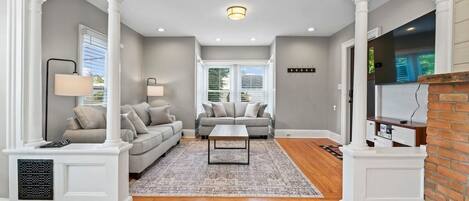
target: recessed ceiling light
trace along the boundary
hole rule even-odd
[[[221,41],[221,38],[216,38],[216,41],[219,42]]]
[[[158,28],[158,32],[164,32],[166,30],[163,28]]]
[[[313,27],[311,27],[307,29],[310,33],[311,32],[315,31],[315,28]]]
[[[407,31],[413,31],[417,28],[413,27],[410,27],[405,30]]]
[[[252,41],[256,41],[256,38],[252,37],[254,38],[249,39]]]

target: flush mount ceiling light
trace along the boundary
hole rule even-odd
[[[216,38],[216,41],[219,42],[221,41],[221,38]]]
[[[158,32],[164,32],[166,30],[163,28],[158,28],[158,30],[157,28]]]
[[[256,41],[256,38],[252,37],[254,38],[249,39],[252,41]]]
[[[417,28],[413,27],[410,27],[405,30],[407,31],[413,31]]]
[[[313,27],[311,27],[307,29],[310,33],[311,32],[315,31],[315,28]]]
[[[227,15],[229,19],[234,20],[241,20],[245,18],[246,17],[246,13],[247,9],[245,7],[241,6],[232,6],[227,8]]]

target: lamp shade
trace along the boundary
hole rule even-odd
[[[77,74],[56,74],[55,77],[55,94],[59,96],[84,96],[91,95],[93,91],[92,80],[92,78],[88,76],[80,76]]]
[[[147,96],[163,96],[164,94],[164,87],[162,86],[147,86]]]

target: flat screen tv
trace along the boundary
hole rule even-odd
[[[370,41],[368,45],[368,72],[375,80],[375,84],[379,85],[388,84],[395,84],[416,82],[419,76],[434,74],[435,60],[435,12],[433,11],[398,28],[375,39]]]

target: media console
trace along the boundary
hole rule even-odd
[[[416,147],[426,144],[426,124],[424,123],[412,122],[402,123],[402,121],[398,119],[389,118],[383,117],[372,117],[368,118],[367,125],[367,133],[366,137],[367,141],[370,146],[381,147]]]

